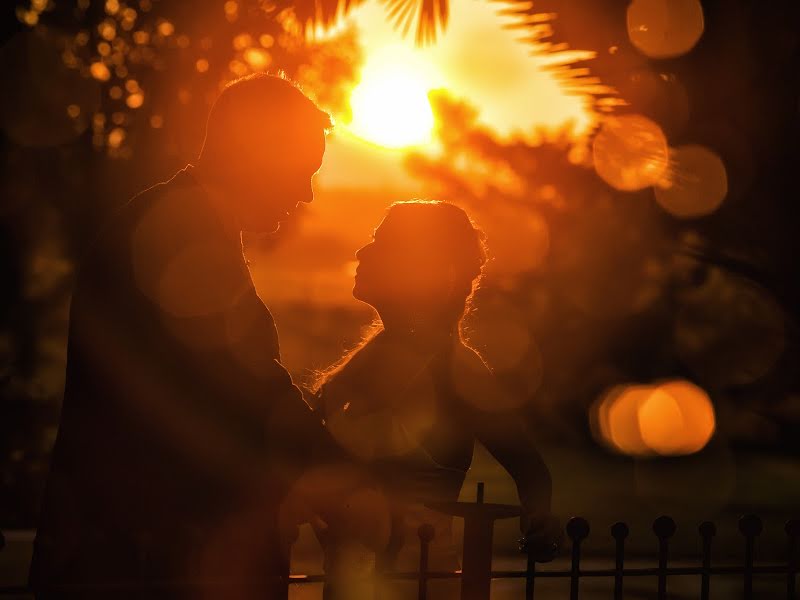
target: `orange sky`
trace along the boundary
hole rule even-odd
[[[519,31],[503,28],[513,20],[497,14],[504,4],[479,0],[452,0],[449,26],[434,46],[419,49],[413,46],[413,35],[405,39],[386,20],[385,7],[372,0],[354,11],[343,25],[356,24],[366,56],[365,71],[369,71],[370,61],[413,69],[430,89],[447,88],[454,96],[468,99],[479,111],[479,120],[501,135],[531,134],[536,127],[558,128],[572,121],[582,128],[590,121],[583,99],[564,94],[553,76],[542,68],[543,58],[533,56],[529,45],[518,41]],[[355,136],[345,124],[337,124],[337,129],[329,138],[323,167],[315,178],[316,200],[306,211],[298,233],[275,250],[276,255],[268,258],[253,257],[253,274],[268,303],[299,301],[351,303],[352,254],[368,239],[386,207],[393,201],[427,196],[426,190],[405,171],[402,165],[404,150],[379,147]],[[335,240],[339,251],[318,253],[312,249],[319,240]],[[306,264],[301,273],[295,268],[297,256],[305,256]]]
[[[366,59],[363,72],[378,71],[394,64],[416,73],[429,89],[445,88],[453,95],[467,100],[479,110],[479,120],[502,136],[514,134],[530,136],[536,127],[556,128],[574,123],[578,130],[585,130],[591,119],[586,107],[586,99],[565,94],[552,74],[543,69],[544,57],[534,55],[529,44],[519,41],[521,33],[504,27],[514,23],[514,18],[498,14],[506,4],[481,0],[451,0],[451,15],[448,27],[432,47],[415,48],[412,34],[405,38],[387,21],[385,7],[373,0],[354,10],[341,26],[356,25]],[[414,186],[401,167],[403,151],[382,149],[355,139],[346,124],[339,124],[337,133],[330,139],[326,162],[318,178],[322,187],[352,187],[352,176],[358,174],[361,187],[382,187],[389,180],[392,185]]]
[[[503,27],[516,23],[514,18],[498,14],[507,4],[482,0],[451,0],[451,14],[448,26],[435,45],[424,48],[414,48],[411,37],[405,39],[385,20],[385,7],[376,2],[368,2],[354,11],[350,18],[358,27],[368,63],[387,52],[423,71],[433,88],[443,87],[479,107],[482,120],[504,135],[516,130],[525,132],[538,125],[557,126],[571,119],[579,120],[585,126],[586,118],[581,98],[565,96],[552,76],[542,69],[543,59],[532,55],[530,45],[517,41],[522,33]]]

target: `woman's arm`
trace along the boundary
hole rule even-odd
[[[549,514],[551,510],[552,482],[550,472],[528,431],[520,422],[518,415],[509,412],[493,413],[472,411],[473,427],[477,438],[514,479],[520,500],[527,513],[540,515]]]
[[[552,479],[549,470],[526,428],[520,422],[518,416],[511,413],[505,412],[496,414],[484,414],[475,422],[477,437],[512,477],[516,484],[520,500],[524,511],[520,520],[520,528],[525,537],[521,541],[521,549],[532,554],[537,562],[546,562],[555,558],[563,536],[559,520],[551,513],[552,489]]]

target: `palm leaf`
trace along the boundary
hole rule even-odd
[[[600,54],[599,47],[605,42],[584,33],[588,31],[600,36],[605,34],[596,31],[604,28],[595,19],[598,8],[602,13],[609,1],[581,0],[576,1],[542,0],[491,0],[499,5],[498,14],[508,18],[509,22],[505,27],[520,33],[519,41],[528,44],[542,67],[555,75],[567,92],[593,98],[596,109],[604,112],[622,103],[615,88],[605,83],[605,77],[599,77],[595,67]]]
[[[297,19],[307,30],[313,30],[318,27],[328,28],[334,25],[341,17],[345,16],[354,8],[363,3],[363,0],[297,0],[286,4],[292,8]]]
[[[396,28],[401,29],[404,35],[408,33],[416,19],[416,29],[415,40],[418,45],[425,45],[435,42],[439,32],[446,28],[449,15],[449,0],[382,0],[387,7],[389,18],[393,21]]]

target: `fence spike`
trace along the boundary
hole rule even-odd
[[[755,515],[743,515],[739,521],[739,530],[745,537],[745,560],[743,580],[744,600],[752,600],[753,596],[753,568],[754,558],[755,538],[763,531],[763,525],[761,519]]]
[[[569,520],[566,526],[566,532],[572,543],[572,551],[570,593],[570,600],[578,600],[579,583],[580,573],[580,549],[582,541],[589,535],[590,529],[589,522],[585,519],[580,517],[576,517]]]
[[[427,600],[427,588],[429,553],[429,545],[435,536],[435,530],[433,526],[429,524],[423,524],[418,529],[418,535],[420,542],[419,576],[418,583],[418,600]]]
[[[625,540],[629,534],[629,528],[627,524],[623,522],[617,522],[611,528],[611,534],[615,541],[615,563],[614,600],[622,600],[623,593],[624,548]]]
[[[796,600],[796,577],[798,570],[798,554],[800,554],[800,520],[790,520],[786,522],[784,529],[788,537],[787,578],[787,600]]]
[[[702,561],[701,588],[701,600],[709,600],[710,592],[711,547],[713,538],[716,534],[716,527],[713,522],[707,521],[700,524],[698,529],[699,533],[702,538]]]
[[[668,541],[674,534],[677,528],[674,520],[668,516],[661,516],[654,521],[653,526],[653,530],[657,537],[659,542],[658,557],[658,600],[666,600],[667,588]]]

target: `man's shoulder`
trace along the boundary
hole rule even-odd
[[[193,212],[200,212],[204,207],[205,194],[203,188],[191,174],[190,168],[186,167],[178,172],[169,179],[155,184],[134,195],[122,208],[119,212],[119,216],[123,219],[127,218],[134,222],[146,212],[155,209],[161,210],[167,214],[186,215]]]
[[[150,188],[132,200],[127,223],[126,248],[137,287],[164,310],[178,317],[200,316],[229,309],[240,295],[250,290],[252,284],[242,256],[241,245],[227,235],[204,190],[186,168],[169,181]]]

